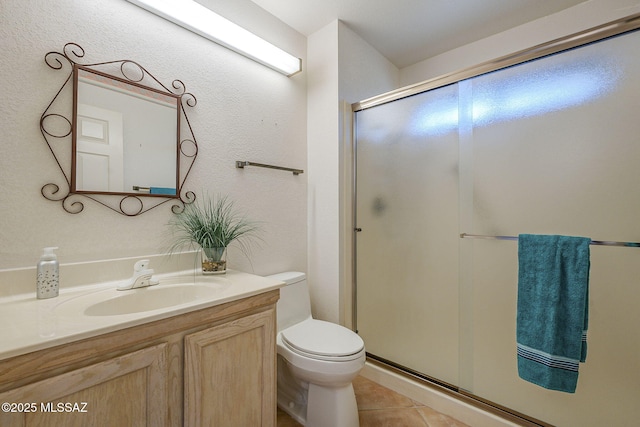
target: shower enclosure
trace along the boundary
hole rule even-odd
[[[460,234],[516,236],[521,233],[587,236],[595,240],[640,242],[640,34],[636,17],[634,28],[624,27],[616,35],[596,30],[604,40],[582,38],[580,47],[574,40],[522,58],[522,63],[506,63],[504,68],[491,70],[477,69],[476,75],[430,83],[408,95],[385,96],[355,105],[356,225],[356,287],[355,324],[371,356],[536,421],[559,426],[632,426],[640,420],[640,372],[638,361],[640,350],[640,284],[640,247],[591,246],[589,346],[586,363],[580,365],[578,385],[575,395],[548,390],[519,379],[517,372],[515,332],[518,263],[516,242],[464,237]]]

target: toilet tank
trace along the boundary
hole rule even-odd
[[[311,317],[311,311],[309,291],[308,285],[305,274],[300,272],[285,272],[267,276],[286,283],[280,290],[280,298],[277,304],[277,327],[279,331],[293,325],[301,322]]]

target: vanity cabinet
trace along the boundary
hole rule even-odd
[[[0,412],[0,427],[71,426],[253,426],[276,427],[276,355],[275,344],[276,324],[275,305],[279,296],[278,289],[254,296],[46,349],[0,361],[0,403],[6,402],[13,406]]]
[[[166,426],[165,416],[167,400],[166,362],[166,344],[160,344],[55,376],[5,392],[0,394],[0,401],[9,406],[0,413],[0,426],[19,426],[76,427],[104,425],[106,419],[112,426]]]
[[[275,364],[275,335],[271,312],[262,312],[185,336],[185,426],[191,427],[202,426],[257,426],[272,425],[264,418],[264,414],[271,414],[276,405],[276,381],[275,372],[272,368]]]

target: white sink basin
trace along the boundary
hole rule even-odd
[[[144,312],[168,308],[185,304],[213,299],[226,286],[214,283],[198,283],[162,284],[154,286],[122,291],[111,289],[90,293],[64,301],[55,308],[57,312],[80,312],[88,316],[113,316]]]
[[[155,286],[124,291],[119,291],[122,295],[99,302],[89,306],[84,310],[84,314],[90,316],[106,316],[128,314],[148,311],[180,305],[211,297],[217,293],[219,289],[210,285],[206,285],[189,284],[187,285],[177,285]]]

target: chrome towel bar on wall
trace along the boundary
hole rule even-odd
[[[304,173],[304,171],[300,169],[296,169],[292,168],[277,166],[264,164],[247,161],[236,161],[236,168],[243,168],[247,166],[251,166],[267,168],[272,169],[282,170],[291,172],[295,175],[298,175]]]

